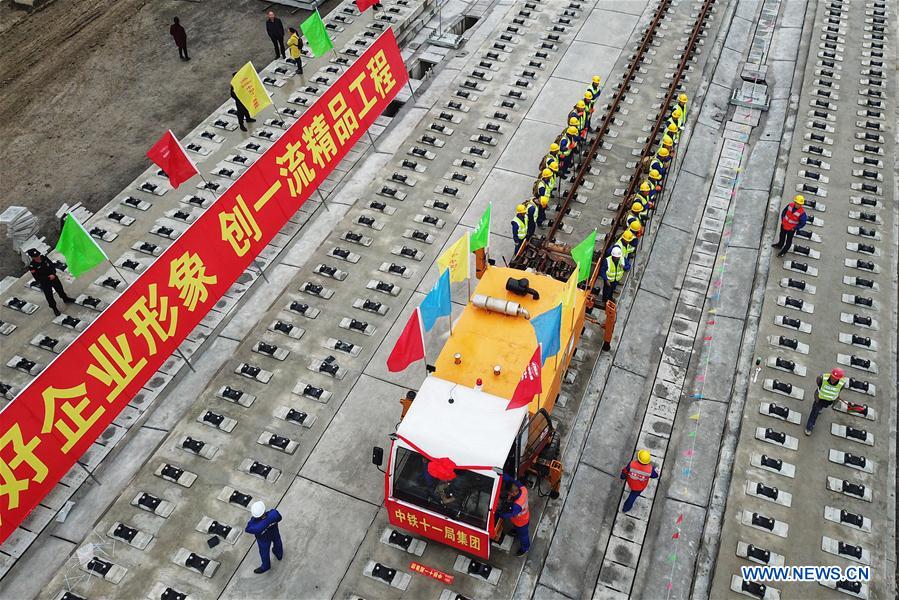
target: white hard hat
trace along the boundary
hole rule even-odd
[[[611,251],[611,255],[616,258],[620,258],[622,255],[622,251],[620,247],[616,246],[614,247],[613,247]]]
[[[264,502],[260,501],[255,501],[251,506],[251,513],[254,518],[258,518],[262,516],[266,512],[266,508]]]

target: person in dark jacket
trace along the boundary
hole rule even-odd
[[[230,88],[230,95],[235,102],[235,106],[240,129],[243,131],[248,131],[245,125],[245,121],[252,123],[256,121],[255,119],[251,117],[248,111],[236,94],[232,85]],[[236,75],[236,71],[232,75]]]
[[[32,258],[28,268],[35,280],[39,285],[45,296],[49,306],[57,317],[62,314],[57,307],[52,291],[54,290],[66,304],[74,302],[72,298],[67,295],[58,277],[56,268],[51,260],[36,249],[32,248],[27,251],[28,256]]]
[[[271,566],[270,559],[270,550],[280,562],[283,558],[283,548],[278,525],[282,518],[279,512],[275,509],[266,510],[265,503],[256,500],[251,506],[251,517],[244,531],[255,536],[258,546],[261,559],[261,566],[255,569],[253,573],[260,574],[269,570]]]
[[[181,60],[186,61],[190,60],[187,50],[187,36],[186,31],[181,24],[178,17],[174,17],[173,23],[170,27],[170,34],[174,40],[179,51],[179,56]]]
[[[266,31],[273,44],[275,52],[275,58],[285,58],[285,47],[284,40],[285,30],[282,21],[276,17],[274,11],[268,11],[266,23]]]

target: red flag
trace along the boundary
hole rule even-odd
[[[380,0],[356,0],[355,3],[360,13],[380,2]]]
[[[506,410],[514,409],[529,404],[535,395],[542,393],[541,362],[541,350],[539,344],[525,369],[519,382],[507,406]]]
[[[198,172],[192,161],[188,157],[173,133],[169,130],[155,143],[147,153],[148,157],[165,172],[173,188],[177,188],[180,184],[189,179]]]
[[[424,343],[419,310],[417,307],[413,312],[397,341],[386,362],[389,371],[394,372],[402,371],[415,361],[425,358]]]

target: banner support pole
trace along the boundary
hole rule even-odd
[[[177,348],[173,351],[181,358],[185,361],[185,362],[192,372],[196,372],[195,368],[193,367],[191,363],[188,359],[182,352],[180,349],[181,348]]]

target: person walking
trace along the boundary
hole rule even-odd
[[[499,517],[510,522],[512,534],[519,540],[519,549],[515,555],[519,557],[527,553],[530,545],[528,491],[526,487],[516,479],[503,473],[503,482],[506,486],[506,505],[496,514]]]
[[[302,58],[301,54],[302,52],[303,44],[302,39],[296,29],[292,27],[288,27],[290,34],[287,44],[288,51],[290,55],[290,59],[297,67],[297,73],[303,75]]]
[[[241,131],[248,131],[245,125],[245,121],[252,123],[256,121],[255,119],[251,117],[248,111],[236,94],[232,85],[230,88],[230,95],[234,101],[238,120]],[[232,75],[237,75],[235,71]]]
[[[658,478],[659,474],[651,463],[651,456],[649,451],[645,449],[640,449],[637,454],[637,459],[632,461],[621,470],[620,478],[626,481],[626,485],[629,490],[629,494],[624,503],[621,512],[628,513],[637,499],[647,487],[650,479]]]
[[[807,216],[804,210],[804,205],[805,201],[804,196],[797,194],[792,201],[785,207],[781,213],[781,217],[780,232],[778,240],[772,247],[780,249],[778,257],[785,255],[791,248],[795,232],[805,227],[807,220]]]
[[[281,58],[285,58],[285,50],[284,39],[285,31],[282,21],[276,17],[274,11],[267,11],[266,29],[267,33],[273,44],[275,52],[275,59]]]
[[[190,61],[187,50],[187,34],[178,17],[174,17],[172,25],[170,27],[170,33],[179,51],[179,56],[182,61]]]
[[[56,268],[52,261],[33,247],[27,251],[28,256],[32,259],[28,266],[30,272],[44,294],[48,304],[56,317],[61,315],[52,293],[54,290],[67,305],[75,300],[67,295],[59,279]]]
[[[838,398],[841,390],[848,380],[843,369],[836,367],[829,374],[825,373],[817,377],[816,381],[817,387],[815,394],[815,400],[810,411],[805,428],[805,435],[810,436],[820,413],[826,408],[830,407]]]
[[[270,559],[270,550],[280,562],[283,558],[283,547],[278,525],[282,518],[281,514],[275,509],[267,510],[265,504],[261,501],[256,501],[251,506],[251,517],[245,529],[247,533],[253,534],[256,538],[261,559],[261,566],[253,570],[255,574],[260,574],[269,570],[271,566]]]

